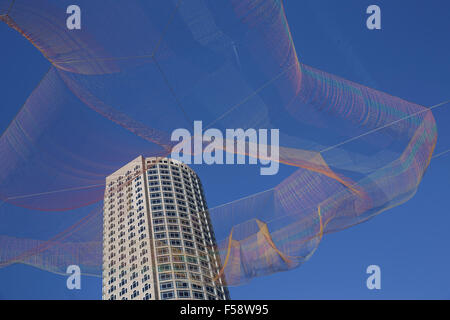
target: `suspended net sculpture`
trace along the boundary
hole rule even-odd
[[[324,72],[304,64],[298,59],[281,0],[229,0],[149,1],[145,0],[77,1],[83,12],[82,30],[67,30],[65,9],[72,3],[64,0],[0,0],[0,20],[21,34],[41,52],[51,65],[49,71],[28,98],[0,139],[0,197],[5,204],[1,210],[26,220],[28,215],[42,215],[42,223],[59,215],[69,215],[85,208],[98,207],[67,230],[55,230],[53,238],[40,240],[15,236],[5,231],[0,238],[0,267],[22,262],[57,273],[64,273],[69,264],[78,264],[87,274],[100,275],[102,251],[102,202],[105,191],[105,177],[139,155],[169,157],[175,144],[170,137],[176,128],[192,128],[194,120],[202,121],[205,128],[279,129],[279,165],[288,170],[269,190],[248,189],[246,197],[209,209],[218,244],[208,250],[220,253],[222,265],[219,276],[224,277],[229,285],[243,284],[252,278],[298,267],[314,253],[325,234],[338,231],[362,222],[411,198],[417,189],[428,165],[437,139],[436,125],[431,111],[424,107]],[[205,186],[215,180],[215,174],[201,177]],[[261,158],[248,147],[247,157]],[[246,178],[236,174],[236,182]],[[272,151],[273,144],[264,146]]]

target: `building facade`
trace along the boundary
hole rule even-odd
[[[104,201],[103,234],[103,278],[102,299],[121,300],[137,299],[143,300],[188,299],[229,299],[229,295],[224,279],[219,276],[221,267],[220,258],[215,249],[215,239],[201,183],[197,175],[190,167],[176,160],[165,158],[145,158],[140,156],[106,178],[106,185]]]

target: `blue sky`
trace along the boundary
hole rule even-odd
[[[448,247],[450,243],[448,204],[444,201],[450,192],[450,153],[432,160],[416,195],[407,203],[392,209],[365,223],[325,237],[313,257],[298,269],[253,280],[248,284],[230,289],[232,299],[414,299],[423,298],[450,299],[450,259]],[[407,100],[428,106],[450,99],[450,64],[448,60],[450,23],[448,19],[450,4],[445,0],[411,1],[310,0],[306,1],[285,0],[284,4],[289,25],[300,61],[308,65]],[[26,98],[49,68],[49,64],[31,44],[4,24],[0,24],[0,37],[4,45],[1,50],[2,75],[0,79],[2,100],[0,123],[0,131],[4,130]],[[0,298],[35,299],[98,299],[101,295],[101,279],[83,276],[81,291],[68,291],[65,285],[66,278],[23,265],[14,265],[0,269]],[[246,194],[249,181],[236,185],[231,181],[227,181],[233,188],[215,186],[208,179],[204,183],[209,206],[212,207]],[[435,155],[450,148],[450,105],[434,110],[439,135]],[[382,30],[369,31],[365,26],[365,9],[372,4],[380,5],[382,15]],[[365,270],[371,263],[381,266],[381,290],[368,290],[365,285],[367,276]],[[2,231],[13,228],[19,232],[20,224],[8,206],[1,206]],[[69,225],[78,217],[61,217],[55,219],[57,226]],[[261,190],[274,185],[269,178],[260,186]],[[51,233],[51,228],[43,228],[39,234],[42,238]]]

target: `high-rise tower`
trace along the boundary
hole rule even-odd
[[[215,249],[215,239],[200,179],[190,167],[176,160],[165,158],[145,158],[140,156],[106,178],[106,185],[104,203],[103,252],[103,299],[144,299],[148,300],[171,299],[229,299],[229,293],[222,278],[218,276],[221,268],[220,259]]]

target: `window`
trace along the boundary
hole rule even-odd
[[[168,248],[160,248],[158,249],[157,250],[157,255],[161,255],[168,254],[169,251]]]
[[[161,281],[168,280],[172,279],[172,274],[170,273],[163,273],[159,274],[159,280]]]
[[[203,293],[195,291],[193,291],[193,297],[196,299],[204,299],[204,297]]]
[[[167,244],[167,240],[159,240],[155,241],[156,248],[157,247],[166,246]]]
[[[151,287],[151,285],[147,283],[146,283],[143,288],[142,291],[143,292],[148,291]]]
[[[177,232],[170,232],[169,235],[170,238],[180,238],[180,234]]]
[[[197,259],[194,257],[192,257],[188,256],[187,259],[188,262],[196,264],[197,263]]]
[[[192,231],[190,227],[187,227],[183,226],[182,229],[182,231],[186,232],[191,233]]]
[[[156,233],[155,236],[156,239],[161,239],[166,238],[166,233]]]
[[[179,247],[172,247],[172,253],[175,254],[182,254],[183,252],[183,248]]]
[[[126,279],[122,279],[122,280],[119,284],[119,286],[122,286],[126,284],[127,282],[127,280]]]
[[[140,293],[136,290],[134,290],[132,295],[131,296],[132,299],[138,296],[139,294]]]
[[[188,267],[190,271],[199,272],[199,267],[195,265],[189,264]]]
[[[151,298],[151,294],[150,293],[146,293],[143,299],[144,300],[150,300]]]
[[[142,233],[139,237],[139,240],[142,240],[146,238],[146,233]]]
[[[169,291],[167,292],[162,292],[161,294],[161,298],[164,299],[170,299],[174,298],[174,293],[173,291]]]
[[[184,260],[184,256],[180,255],[182,256],[178,255],[174,255],[173,257],[173,261],[176,262],[184,262],[185,258]]]
[[[196,237],[196,241],[201,244],[203,244],[203,239],[202,239],[198,237]]]
[[[179,288],[180,288],[184,289],[189,288],[189,284],[187,282],[177,281],[176,283],[176,287]]]
[[[175,278],[178,279],[187,279],[187,274],[183,272],[177,272],[179,273],[175,273]]]
[[[201,281],[201,276],[199,274],[191,273],[190,272],[190,276],[192,280],[197,281]]]
[[[185,290],[178,290],[177,293],[178,297],[181,298],[189,298],[190,296],[190,292]]]
[[[160,288],[161,290],[165,290],[172,289],[173,287],[173,282],[164,282],[160,284]]]
[[[154,218],[161,217],[164,215],[163,212],[159,211],[157,212],[153,212],[152,214]]]
[[[196,290],[202,291],[203,289],[203,287],[199,285],[195,284],[193,284],[192,287],[195,291]]]
[[[171,269],[171,265],[169,264],[162,264],[164,265],[159,265],[158,267],[158,271],[161,272],[170,271]]]
[[[122,289],[119,294],[119,296],[121,296],[127,293],[127,289],[126,288],[122,288]]]
[[[168,256],[159,256],[157,259],[158,263],[166,263],[170,261],[170,257]]]
[[[193,240],[193,239],[192,235],[188,234],[184,234],[183,232],[183,238],[189,240]]]
[[[184,241],[184,245],[187,247],[189,247],[193,248],[194,247],[194,243],[190,241]]]
[[[173,266],[174,270],[186,270],[186,265],[182,263],[175,263]]]

